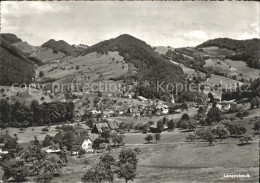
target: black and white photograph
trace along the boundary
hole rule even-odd
[[[259,183],[260,83],[260,5],[258,1],[0,1],[0,171],[0,182],[51,183]]]

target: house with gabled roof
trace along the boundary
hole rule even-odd
[[[92,127],[91,133],[96,133],[97,134],[102,133],[103,129],[105,128],[109,128],[108,123],[96,123],[93,128]]]

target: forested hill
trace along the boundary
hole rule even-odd
[[[42,47],[45,47],[53,49],[53,51],[57,53],[60,52],[65,53],[67,55],[71,55],[77,51],[77,48],[74,47],[70,45],[66,42],[62,40],[57,41],[53,39],[52,39],[48,41],[43,44]]]
[[[155,89],[156,81],[163,81],[172,83],[181,82],[184,80],[183,70],[178,66],[173,64],[165,59],[152,49],[153,48],[144,42],[130,35],[125,34],[113,39],[107,40],[96,44],[90,47],[81,53],[84,55],[93,52],[105,53],[108,51],[118,51],[120,55],[124,57],[124,58],[127,63],[132,63],[138,70],[138,79],[150,81],[150,88],[153,92],[151,93],[147,90],[140,90],[140,95],[144,95],[147,97],[160,97],[161,93],[159,94]]]
[[[0,84],[3,85],[11,85],[14,83],[30,83],[32,79],[34,76],[34,66],[30,61],[23,57],[22,53],[14,46],[11,43],[22,41],[14,35],[10,34],[1,34],[0,39],[0,66],[1,64],[0,71]]]
[[[17,43],[17,42],[21,42],[22,40],[15,35],[10,33],[2,33],[1,36],[2,40],[3,39],[10,44]]]
[[[202,48],[212,46],[217,46],[217,47],[229,49],[234,51],[237,52],[233,55],[227,57],[233,60],[243,60],[248,63],[246,64],[250,67],[259,69],[260,65],[259,61],[260,57],[260,39],[240,40],[235,40],[227,38],[216,38],[218,39],[213,39],[205,42],[197,46],[197,48]]]

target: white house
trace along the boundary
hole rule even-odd
[[[94,114],[100,114],[101,112],[102,111],[98,111],[93,109],[92,111],[91,109],[91,113]]]
[[[93,152],[92,145],[92,141],[88,138],[84,140],[82,144],[82,149],[83,149],[87,152]]]
[[[167,114],[169,111],[169,107],[167,105],[163,104],[159,104],[156,108],[158,112],[159,110],[161,114]]]
[[[144,97],[140,96],[136,97],[141,101],[146,102],[148,100]]]

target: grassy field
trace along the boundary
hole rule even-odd
[[[31,56],[34,57],[38,58],[40,60],[44,63],[54,60],[58,60],[64,58],[66,55],[65,54],[60,52],[56,53],[53,53],[53,50],[50,48],[40,48],[32,52]]]
[[[249,68],[246,64],[246,62],[240,61],[233,61],[229,59],[225,59],[223,62],[227,64],[236,69],[234,72],[235,74],[236,72],[239,76],[239,74],[243,74],[243,77],[248,79],[250,78],[255,79],[259,78],[259,69]]]
[[[259,76],[259,71],[260,70],[247,67],[246,63],[242,61],[235,61],[228,59],[222,60],[215,58],[213,59],[209,59],[205,60],[206,64],[204,65],[205,69],[207,67],[211,67],[215,70],[217,70],[221,72],[222,73],[226,73],[229,75],[233,74],[237,74],[237,79],[243,78],[249,80],[250,78],[253,79],[257,79]]]
[[[162,182],[210,182],[235,182],[258,182],[258,177],[259,165],[257,160],[259,155],[258,146],[256,142],[246,146],[238,146],[233,141],[232,143],[216,144],[213,146],[208,146],[208,144],[199,144],[195,143],[191,144],[187,143],[171,144],[153,144],[133,145],[125,148],[140,148],[141,152],[138,156],[139,161],[137,171],[137,176],[133,182],[155,182],[153,183]],[[66,182],[70,179],[70,182],[79,182],[81,178],[87,169],[91,169],[93,165],[97,163],[101,154],[88,154],[81,158],[73,157],[69,157],[69,164],[65,167],[64,167],[60,176],[54,178],[52,182]],[[250,178],[224,178],[224,174],[250,174]],[[111,151],[111,155],[113,155],[116,159],[121,148],[116,148]],[[124,182],[124,180],[116,178],[114,182]],[[88,162],[88,164],[84,164],[85,158]]]
[[[204,52],[206,52],[208,55],[213,56],[225,56],[230,55],[236,52],[234,52],[234,51],[226,49],[227,48],[221,48],[214,46],[210,46],[212,47],[208,47],[202,48]]]

